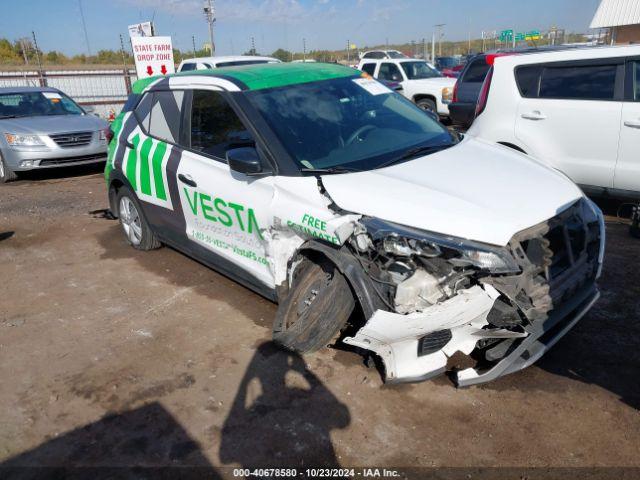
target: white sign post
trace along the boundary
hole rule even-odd
[[[175,67],[171,37],[165,36],[157,36],[155,37],[132,37],[131,39],[138,79],[154,76],[175,73]]]

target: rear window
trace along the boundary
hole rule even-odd
[[[196,69],[196,63],[186,63],[184,64],[183,64],[180,70],[181,71],[191,71]]]
[[[481,83],[483,82],[490,67],[483,56],[477,59],[472,61],[464,73],[461,82],[468,83]]]
[[[385,58],[385,54],[382,52],[367,52],[363,57],[363,58],[370,59],[380,59]]]
[[[610,100],[614,98],[615,84],[617,65],[599,65],[595,66],[545,67],[540,82],[539,98],[599,100]]]

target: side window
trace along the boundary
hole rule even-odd
[[[385,54],[382,52],[367,52],[363,57],[363,58],[368,59],[380,59],[385,58]]]
[[[393,81],[399,82],[403,80],[403,78],[398,68],[395,64],[391,63],[382,63],[380,67],[378,75],[378,79]]]
[[[367,63],[362,66],[362,71],[363,71],[372,76],[373,76],[375,71],[376,65],[375,63]]]
[[[486,76],[489,70],[490,66],[486,61],[484,57],[480,57],[472,62],[465,71],[461,80],[461,82],[468,83],[480,83],[484,82]]]
[[[526,98],[535,98],[538,96],[539,78],[540,80],[541,67],[537,65],[528,65],[517,67],[515,71],[516,82],[522,96]]]
[[[194,63],[187,63],[183,64],[180,70],[181,71],[191,71],[196,69],[196,64]]]
[[[540,83],[540,98],[573,99],[604,100],[610,100],[614,98],[617,65],[598,65],[596,66],[582,66],[548,67],[544,68]]]
[[[191,148],[204,154],[224,159],[227,150],[237,147],[255,145],[253,139],[231,107],[219,92],[200,90],[194,90],[191,115]]]
[[[184,96],[184,91],[177,91],[158,91],[153,93],[153,100],[149,124],[147,131],[153,137],[173,143],[179,143],[180,133],[180,125],[182,105]]]

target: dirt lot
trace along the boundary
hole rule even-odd
[[[216,474],[231,475],[225,466],[259,467],[276,464],[292,466],[506,466],[517,467],[640,466],[640,268],[640,241],[629,237],[626,227],[611,219],[607,224],[608,243],[601,300],[589,314],[535,366],[485,386],[457,390],[446,378],[410,385],[385,387],[376,368],[367,368],[358,354],[330,349],[302,359],[275,349],[268,342],[275,305],[169,248],[143,254],[127,246],[116,221],[105,219],[100,210],[107,207],[103,177],[94,169],[35,176],[0,188],[0,460],[3,466],[32,465],[199,465]]]

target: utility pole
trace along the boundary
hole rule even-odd
[[[214,40],[213,25],[216,20],[214,7],[211,0],[205,0],[203,11],[206,20],[208,24],[209,30],[209,35],[211,56],[215,56],[215,47]]]
[[[432,62],[435,66],[435,32],[432,32],[432,39],[431,58],[431,64]]]
[[[426,62],[427,56],[427,47],[426,40],[423,36],[422,42],[423,50],[423,60],[425,60]]]
[[[196,53],[195,36],[192,35],[192,41],[193,55],[195,59],[197,57]]]
[[[438,56],[442,56],[442,43],[443,33],[442,31],[443,27],[447,24],[435,24],[437,25],[433,25],[438,28],[438,45],[439,43],[438,52]]]
[[[38,65],[40,81],[40,86],[43,87],[47,86],[43,74],[42,65],[39,52],[39,48],[37,42],[36,36],[34,31],[32,31],[32,35],[36,58]]]
[[[126,62],[126,56],[122,34],[119,35],[121,49],[121,53],[123,64],[123,70],[125,81],[125,87],[128,95],[131,93],[131,81],[128,68]]]
[[[82,4],[82,0],[78,0],[79,7],[82,25],[83,27],[84,33],[87,49],[89,56],[91,56],[91,50],[89,42],[89,39],[86,26],[84,14]]]
[[[350,49],[351,43],[350,45],[350,40],[347,40],[347,62],[349,65],[350,61]]]
[[[251,37],[251,48],[250,52],[252,55],[256,55],[255,41],[254,37]]]
[[[306,62],[306,40],[307,39],[303,38],[303,62]]]

